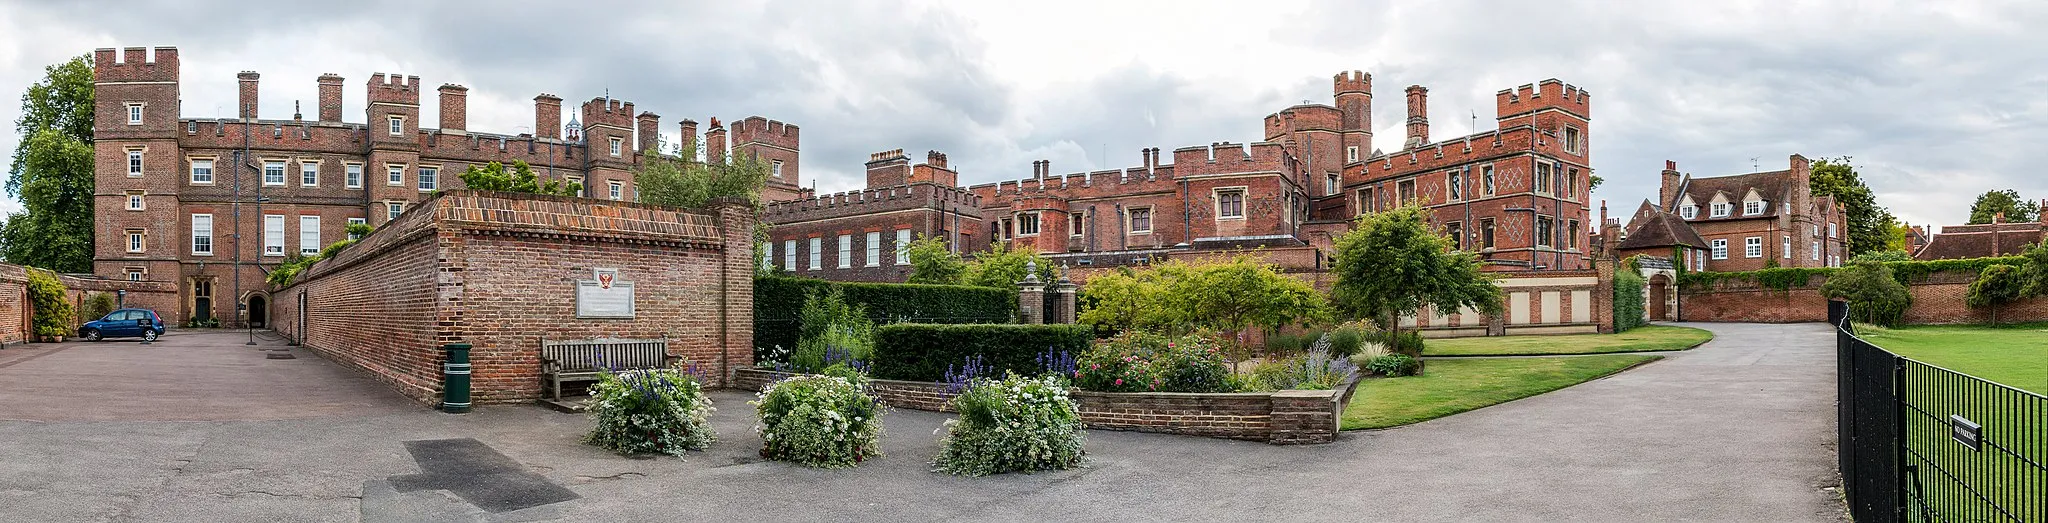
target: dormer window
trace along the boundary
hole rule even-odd
[[[1744,202],[1744,216],[1763,214],[1765,207],[1765,202],[1758,200]]]
[[[1683,219],[1688,219],[1688,220],[1696,218],[1698,209],[1696,205],[1686,205],[1680,208],[1680,214]]]
[[[1730,215],[1732,205],[1727,203],[1713,203],[1711,206],[1710,217],[1717,218],[1726,217]]]

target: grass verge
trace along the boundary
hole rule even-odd
[[[1914,326],[1887,328],[1857,324],[1857,334],[1868,341],[1902,356],[2039,394],[2048,395],[2048,322],[1994,326],[1970,325]]]
[[[1344,413],[1342,430],[1385,428],[1411,424],[1553,391],[1602,377],[1663,357],[1655,355],[1599,355],[1579,357],[1479,359],[1439,359],[1430,361],[1424,376],[1372,379],[1362,382]]]
[[[1615,334],[1533,335],[1523,336],[1432,339],[1426,341],[1425,356],[1491,356],[1592,354],[1686,350],[1712,339],[1712,333],[1698,328],[1657,325],[1650,325]]]

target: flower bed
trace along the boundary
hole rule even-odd
[[[1326,443],[1335,440],[1342,411],[1360,379],[1356,374],[1332,390],[1291,390],[1241,393],[1107,392],[1070,391],[1070,395],[1080,404],[1080,418],[1087,428],[1178,434],[1288,444]],[[868,393],[887,406],[937,412],[953,412],[948,402],[956,395],[947,383],[882,380],[868,380]],[[796,374],[757,368],[735,369],[734,386],[754,390]]]

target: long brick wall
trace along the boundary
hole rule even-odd
[[[510,403],[536,400],[541,390],[539,349],[542,339],[653,338],[669,339],[669,353],[717,371],[711,385],[721,387],[730,368],[752,365],[751,211],[744,204],[728,204],[706,212],[588,199],[455,191],[421,205],[328,260],[315,264],[293,285],[276,291],[278,331],[331,359],[362,368],[423,403],[438,401],[443,344],[471,343],[473,403]],[[576,317],[575,287],[598,267],[618,269],[618,281],[635,284],[634,319],[594,319]]]
[[[1808,284],[1784,290],[1766,289],[1752,282],[1725,280],[1703,288],[1688,286],[1681,290],[1680,316],[1682,321],[1791,323],[1827,321],[1826,300],[1818,291],[1825,277],[1814,277]],[[1966,272],[1941,272],[1907,286],[1914,299],[1902,320],[1909,324],[1949,324],[1990,323],[1994,317],[1991,308],[1970,308],[1965,302],[1969,284],[1977,275]],[[1996,319],[2001,322],[2025,322],[2048,321],[2048,299],[2029,298],[1998,307]]]
[[[1080,405],[1080,416],[1087,428],[1176,434],[1288,444],[1326,443],[1335,440],[1342,412],[1358,382],[1356,378],[1340,390],[1296,390],[1267,393],[1106,393],[1075,390],[1072,395]],[[938,412],[952,412],[949,402],[954,395],[941,383],[882,380],[869,380],[869,392],[880,402],[891,407]],[[733,386],[756,391],[793,374],[756,368],[745,368],[735,371]]]

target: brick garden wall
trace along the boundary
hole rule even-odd
[[[167,282],[137,282],[59,275],[58,279],[66,288],[67,299],[76,311],[89,294],[102,292],[112,294],[120,290],[128,291],[125,301],[126,307],[156,309],[168,324],[174,319],[163,311],[176,310],[178,302],[175,285]],[[0,264],[0,344],[12,344],[26,342],[31,338],[33,309],[27,293],[27,271],[32,269],[18,265]],[[97,318],[82,318],[75,318],[72,327]]]
[[[1816,276],[1807,285],[1781,290],[1763,288],[1752,282],[1725,280],[1704,288],[1687,287],[1681,290],[1681,321],[1790,323],[1826,321],[1826,300],[1818,291],[1825,278]],[[1965,300],[1969,284],[1977,275],[1965,272],[1944,272],[1932,274],[1908,287],[1914,299],[1902,320],[1909,324],[1949,324],[1988,323],[1992,321],[1992,310],[1967,307]],[[1999,322],[2025,322],[2048,321],[2048,299],[2029,298],[2002,306],[1996,311]]]
[[[726,205],[709,214],[610,201],[459,191],[429,201],[332,258],[315,265],[293,285],[276,291],[279,331],[328,357],[368,370],[417,400],[431,403],[439,393],[441,345],[456,342],[471,343],[473,403],[506,403],[536,400],[541,392],[539,350],[541,339],[667,338],[670,353],[715,370],[712,386],[721,386],[729,368],[752,365],[752,303],[751,212],[743,205]],[[593,267],[618,268],[618,281],[636,285],[634,319],[577,319],[575,312],[575,282],[591,279]]]
[[[1080,417],[1088,428],[1176,434],[1288,444],[1326,443],[1335,440],[1342,411],[1356,388],[1356,379],[1341,390],[1305,390],[1264,393],[1109,393],[1078,391],[1071,393],[1080,405]],[[952,395],[941,383],[871,380],[869,391],[880,402],[891,407],[949,413]],[[755,391],[793,374],[746,367],[735,372],[733,386]]]

